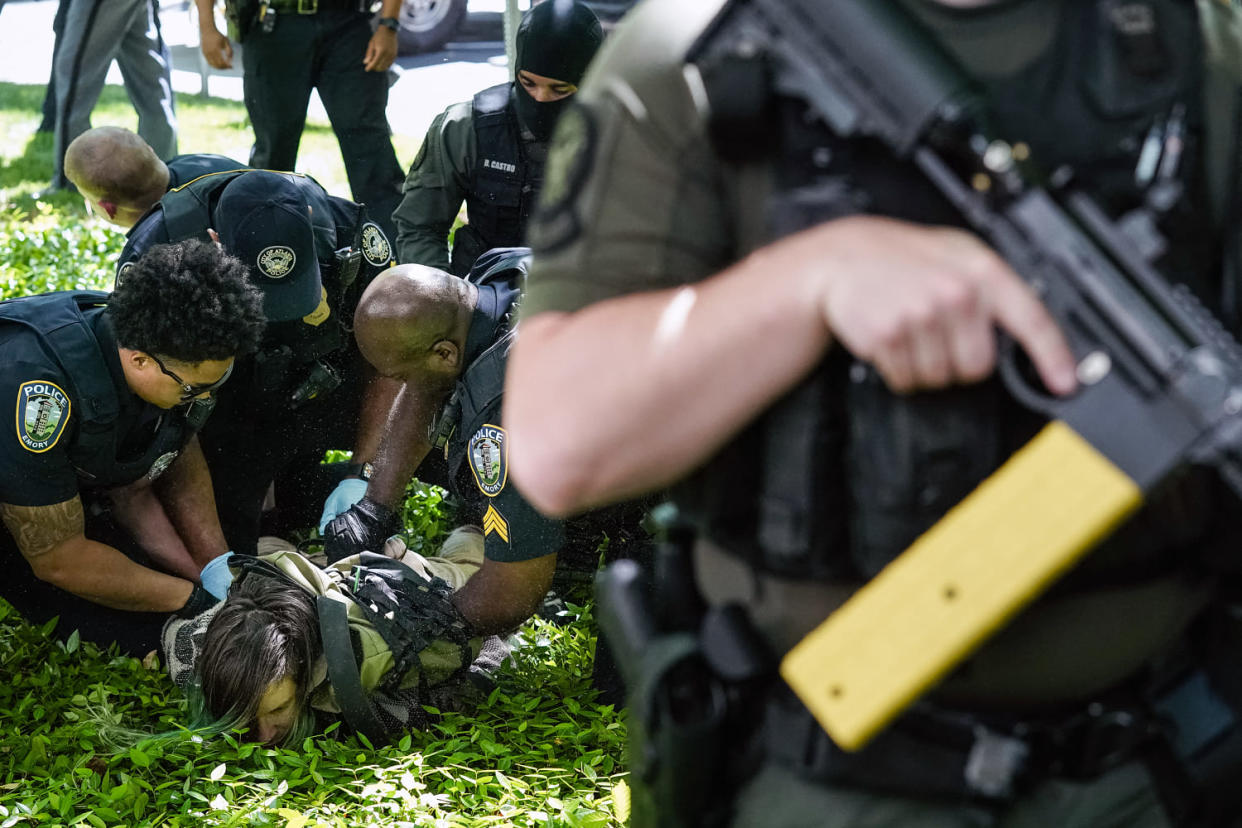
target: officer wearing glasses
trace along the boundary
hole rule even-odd
[[[190,241],[154,247],[137,260],[112,295],[91,291],[52,293],[0,302],[0,350],[6,355],[0,378],[0,404],[11,405],[12,426],[0,434],[0,557],[6,576],[0,584],[0,594],[33,624],[61,617],[55,633],[64,638],[77,629],[81,638],[104,644],[117,641],[122,651],[141,656],[156,647],[162,623],[170,612],[193,614],[210,605],[228,548],[215,512],[210,481],[196,433],[212,407],[214,392],[230,377],[236,356],[255,350],[263,331],[262,297],[248,280],[245,266],[212,244]]]
[[[251,280],[261,290],[268,326],[257,353],[238,362],[234,378],[218,397],[216,409],[200,436],[214,488],[217,510],[230,548],[241,554],[254,554],[260,534],[284,535],[329,519],[353,504],[366,490],[369,462],[377,452],[380,433],[399,384],[376,376],[357,349],[351,329],[355,306],[371,278],[392,261],[387,238],[361,205],[331,195],[307,176],[263,170],[236,170],[204,175],[168,192],[131,230],[116,275],[123,284],[134,259],[153,244],[186,238],[213,239],[249,267]],[[327,449],[352,449],[354,464],[321,464]],[[270,488],[275,506],[265,511]]]

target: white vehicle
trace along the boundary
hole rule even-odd
[[[412,54],[439,50],[452,39],[465,20],[467,13],[468,0],[404,0],[399,16],[399,53]],[[637,0],[596,0],[586,3],[594,9],[606,28],[613,23]],[[522,0],[520,6],[529,7],[530,3]]]

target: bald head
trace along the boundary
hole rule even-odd
[[[416,264],[403,264],[389,269],[378,275],[361,297],[355,315],[355,335],[361,352],[380,374],[410,380],[424,380],[428,374],[454,379],[463,368],[462,357],[478,291],[474,285],[441,270]]]
[[[130,227],[163,196],[169,181],[168,169],[148,144],[138,135],[122,127],[104,126],[91,129],[78,136],[67,148],[64,161],[64,172],[89,202],[93,211],[120,227]]]

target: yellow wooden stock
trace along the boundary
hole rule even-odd
[[[795,647],[782,659],[781,674],[841,749],[856,750],[977,647],[1142,504],[1142,493],[1135,483],[1063,422],[1055,420]]]

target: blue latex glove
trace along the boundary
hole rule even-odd
[[[213,559],[201,570],[200,579],[202,587],[218,599],[223,601],[226,597],[229,587],[233,580],[233,575],[228,565],[228,560],[234,553],[230,551],[225,554]]]
[[[363,498],[367,490],[367,481],[357,478],[344,478],[326,500],[319,527],[321,535],[330,521],[347,510]]]

